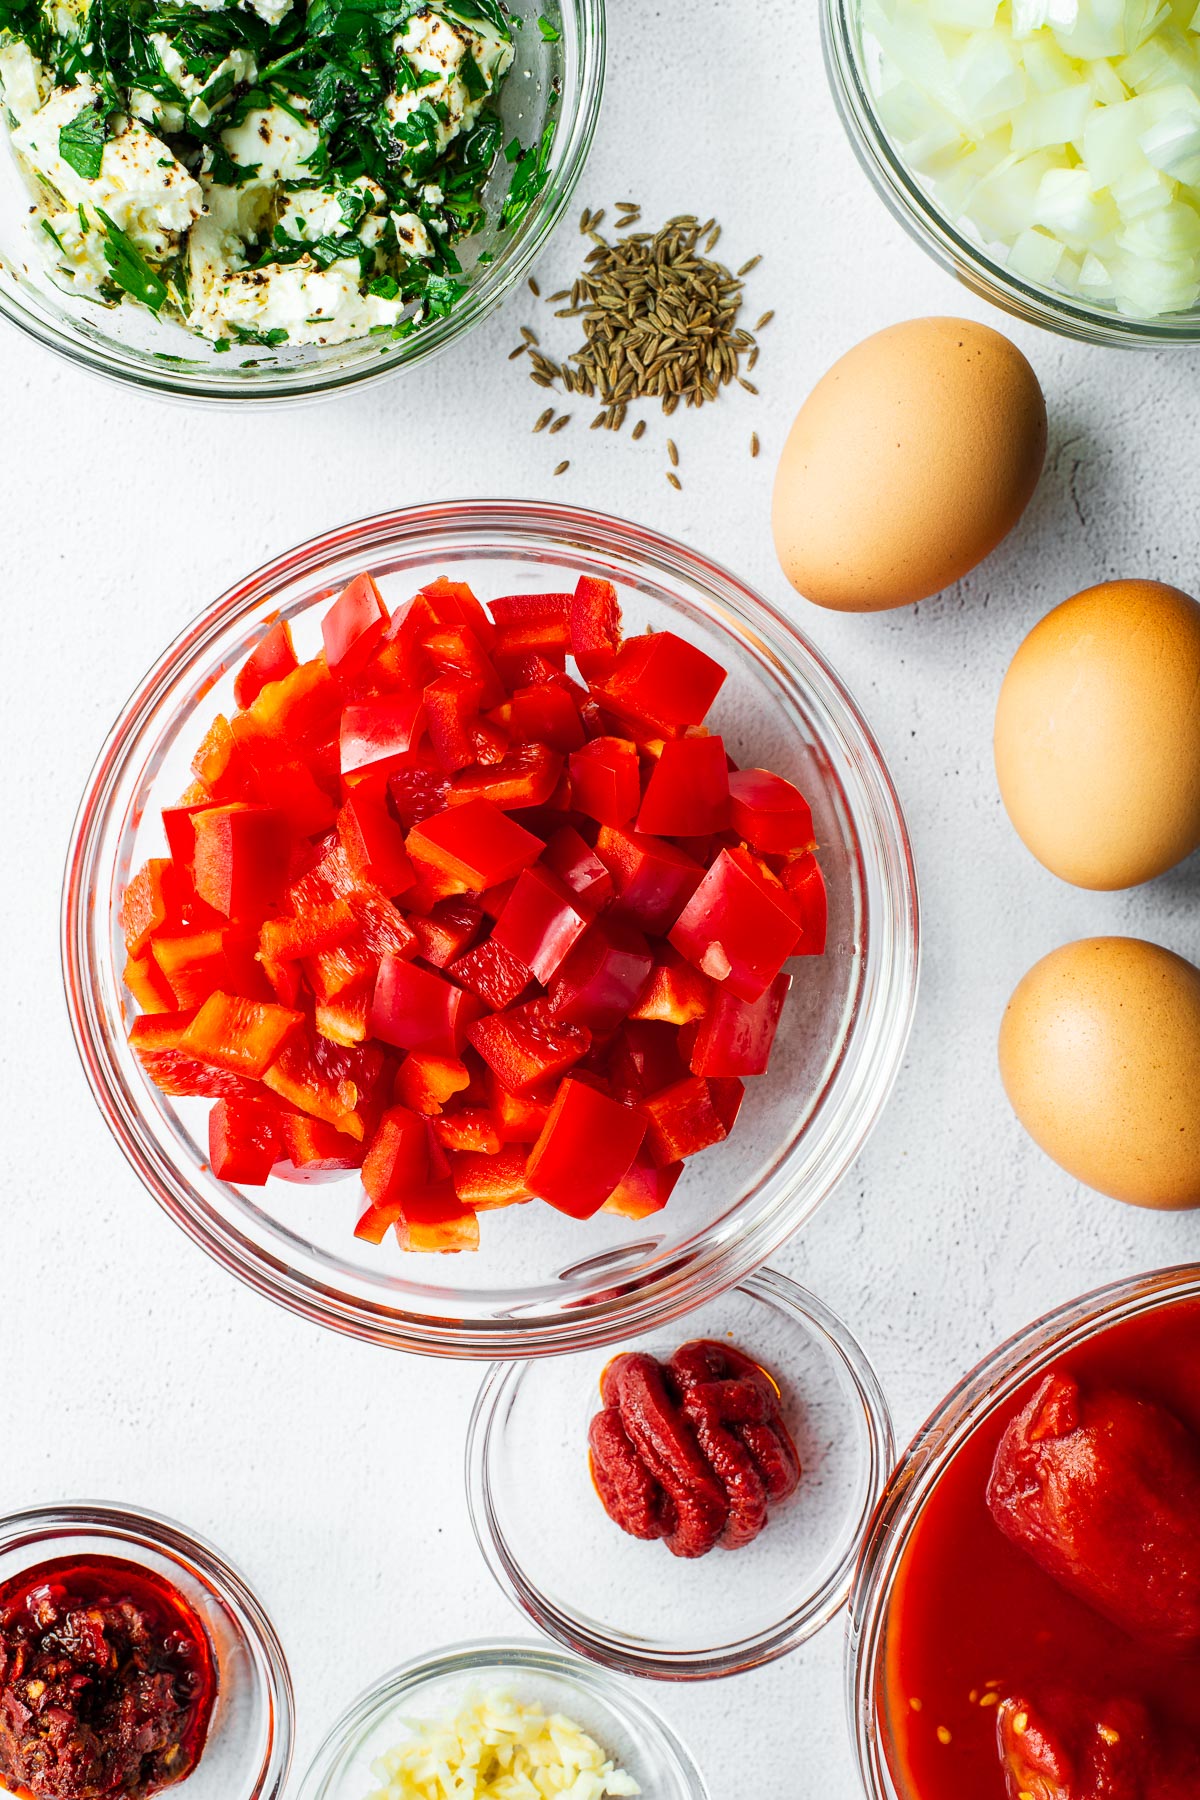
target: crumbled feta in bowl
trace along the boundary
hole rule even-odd
[[[602,1],[539,0],[392,0],[378,12],[323,0],[114,0],[8,0],[0,19],[0,193],[0,310],[44,341],[91,367],[160,389],[209,397],[319,393],[420,360],[467,330],[525,270],[567,202],[594,129],[603,61]],[[538,30],[538,17],[551,17],[557,36]]]

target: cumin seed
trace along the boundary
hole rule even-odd
[[[568,471],[571,465],[569,460],[564,460],[554,469],[554,476],[559,477]]]
[[[536,298],[541,298],[541,291],[536,279],[531,276],[528,280],[528,287],[532,295]]]
[[[549,407],[541,414],[532,429],[534,433],[538,433],[544,430],[554,416],[554,407]]]
[[[679,455],[677,447],[673,439],[668,439],[666,445],[667,450],[672,466],[676,468],[679,466]]]
[[[572,414],[563,414],[550,425],[550,435],[556,434],[567,426],[570,422]]]
[[[682,484],[678,476],[672,471],[667,471],[666,479],[676,491],[682,491]]]
[[[757,458],[760,450],[760,441],[757,432],[751,433],[750,446],[750,453],[752,458]]]
[[[635,424],[632,434],[632,440],[637,441],[644,435],[647,428],[646,421],[642,419]]]

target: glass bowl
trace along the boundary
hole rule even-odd
[[[252,347],[221,352],[174,321],[158,321],[146,309],[126,304],[114,309],[64,292],[53,283],[30,218],[28,189],[0,126],[0,153],[0,313],[42,344],[89,371],[165,396],[194,401],[250,400],[261,403],[323,396],[418,365],[456,342],[492,311],[527,274],[570,202],[592,142],[602,98],[605,57],[605,0],[505,0],[515,22],[516,60],[500,91],[498,106],[506,142],[536,143],[551,120],[557,121],[545,188],[514,230],[501,232],[494,222],[457,246],[468,291],[447,316],[429,321],[405,339],[371,335],[340,345],[266,351]],[[484,195],[490,222],[498,219],[512,170],[500,155]],[[537,25],[543,16],[559,30],[558,40],[548,42]]]
[[[494,1367],[485,1378],[472,1417],[466,1455],[468,1496],[476,1537],[498,1584],[538,1627],[580,1654],[627,1673],[670,1680],[697,1680],[740,1673],[788,1653],[820,1630],[844,1606],[864,1533],[895,1456],[890,1415],[872,1366],[856,1339],[822,1301],[769,1269],[691,1314],[668,1337],[656,1334],[620,1348],[646,1350],[664,1360],[687,1338],[726,1339],[765,1368],[783,1389],[783,1412],[804,1468],[800,1488],[786,1505],[773,1509],[761,1537],[731,1555],[716,1552],[694,1562],[675,1559],[661,1544],[626,1537],[604,1513],[591,1482],[586,1445],[589,1420],[599,1408],[599,1380],[611,1352]]]
[[[155,1198],[212,1256],[270,1297],[329,1326],[400,1349],[495,1358],[602,1345],[663,1323],[738,1282],[811,1216],[856,1156],[889,1092],[906,1040],[915,997],[918,956],[917,898],[909,845],[895,792],[870,734],[836,677],[790,622],[723,569],[652,531],[570,508],[507,502],[466,502],[382,515],[315,539],[246,578],[196,621],[160,659],[116,723],[86,789],[69,855],[63,917],[64,972],[71,1016],[86,1075],[120,1145]],[[759,762],[795,779],[812,804],[830,899],[830,950],[799,966],[769,1074],[750,1083],[737,1131],[691,1165],[666,1211],[639,1226],[605,1212],[583,1226],[542,1205],[490,1213],[478,1255],[427,1257],[360,1243],[352,1235],[360,1189],[354,1177],[328,1187],[275,1182],[245,1192],[214,1179],[207,1165],[206,1104],[168,1101],[151,1086],[126,1043],[119,900],[131,871],[164,848],[159,811],[188,785],[190,760],[212,716],[229,705],[234,671],[270,616],[289,618],[304,655],[320,647],[319,615],[346,580],[370,568],[393,604],[440,573],[471,582],[482,599],[523,588],[572,585],[583,571],[615,580],[631,631],[672,624],[730,670],[710,718],[741,762]]]
[[[1184,1301],[1200,1300],[1200,1264],[1189,1264],[1132,1278],[1101,1288],[1051,1313],[1008,1340],[963,1379],[921,1429],[895,1469],[875,1515],[854,1582],[847,1641],[847,1702],[862,1782],[869,1800],[912,1800],[901,1793],[891,1773],[888,1757],[890,1734],[885,1684],[889,1646],[888,1619],[893,1589],[920,1516],[939,1481],[967,1439],[998,1408],[1011,1408],[1014,1397],[1050,1364],[1114,1326]]]
[[[835,102],[858,161],[895,218],[928,253],[973,292],[1024,321],[1090,344],[1130,348],[1196,344],[1200,339],[1200,308],[1146,319],[1124,316],[1105,303],[1091,304],[1061,290],[1022,279],[942,211],[917,173],[909,168],[878,115],[870,78],[870,60],[862,29],[862,0],[822,0],[822,31],[826,69]]]
[[[708,1790],[689,1753],[666,1725],[632,1688],[579,1659],[544,1646],[496,1639],[450,1647],[432,1656],[407,1663],[369,1688],[337,1721],[318,1752],[301,1786],[299,1800],[364,1800],[372,1790],[372,1762],[405,1739],[407,1723],[453,1715],[472,1692],[505,1691],[524,1704],[540,1703],[547,1713],[559,1711],[590,1734],[606,1753],[639,1783],[646,1800],[707,1800]]]
[[[216,1549],[169,1519],[125,1507],[87,1502],[25,1510],[0,1519],[0,1583],[48,1561],[85,1556],[111,1557],[136,1564],[172,1584],[191,1605],[207,1629],[217,1663],[217,1696],[204,1750],[192,1774],[170,1791],[191,1800],[277,1800],[286,1786],[293,1750],[293,1696],[288,1666],[273,1627],[255,1594]],[[9,1792],[0,1779],[0,1794]]]

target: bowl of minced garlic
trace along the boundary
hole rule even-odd
[[[593,1737],[560,1711],[548,1714],[538,1704],[523,1704],[506,1692],[470,1694],[457,1714],[433,1721],[406,1721],[411,1736],[377,1758],[372,1770],[380,1783],[364,1800],[443,1800],[443,1796],[473,1800],[581,1800],[640,1795],[640,1783],[614,1763]]]
[[[393,1672],[367,1691],[334,1726],[307,1774],[300,1800],[620,1800],[645,1794],[648,1800],[708,1800],[707,1789],[688,1751],[638,1693],[607,1671],[550,1646],[490,1642],[446,1650]]]

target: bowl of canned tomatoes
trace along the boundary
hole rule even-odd
[[[889,1092],[911,1021],[918,965],[918,900],[904,820],[879,750],[843,686],[789,620],[721,567],[644,528],[566,507],[477,502],[397,511],[326,534],[255,572],[219,600],[163,654],[130,701],[100,754],[77,819],[64,890],[63,953],[69,1007],[85,1074],[118,1142],[152,1196],[218,1261],[272,1299],[332,1328],[411,1351],[496,1358],[598,1346],[675,1317],[745,1276],[811,1215],[858,1153]]]

